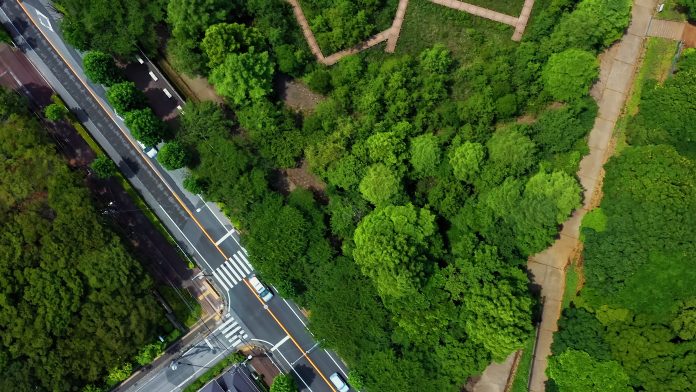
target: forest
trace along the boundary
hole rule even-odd
[[[629,118],[626,130],[626,143],[607,164],[601,205],[587,214],[582,223],[584,286],[563,314],[552,348],[553,358],[548,371],[555,387],[562,391],[573,385],[579,391],[605,390],[610,391],[687,391],[696,388],[696,299],[694,295],[696,248],[692,231],[696,224],[696,155],[693,143],[696,133],[693,125],[696,118],[696,52],[692,48],[683,53],[676,67],[676,72],[665,81],[648,78],[644,81],[637,114]]]
[[[222,1],[170,0],[164,18],[158,10],[142,17],[166,21],[170,33],[164,53],[181,73],[206,77],[226,103],[225,108],[212,102],[188,102],[178,128],[163,137],[186,153],[190,174],[184,186],[220,204],[239,229],[254,266],[266,281],[310,311],[310,327],[317,339],[338,352],[351,368],[351,385],[371,391],[457,391],[471,375],[479,374],[492,360],[501,360],[523,345],[533,331],[532,312],[537,300],[530,293],[526,267],[527,257],[546,248],[556,237],[559,226],[581,202],[581,188],[575,176],[598,107],[587,95],[598,74],[597,54],[620,37],[630,21],[630,0],[539,0],[522,43],[511,42],[512,29],[434,5],[424,0],[413,0],[396,55],[385,55],[380,47],[345,59],[329,69],[315,64],[287,3],[281,0]],[[339,48],[359,38],[345,34],[350,27],[362,38],[382,28],[382,11],[393,12],[394,1],[332,2],[330,8],[315,12],[325,1],[301,0],[325,47]],[[325,97],[309,115],[286,108],[273,80],[282,76],[297,78]],[[285,170],[306,165],[322,184],[317,190],[281,187]],[[122,57],[133,53],[99,46],[99,33],[73,25],[74,44]],[[121,0],[109,5],[125,15],[137,0]],[[416,40],[417,33],[431,28],[441,35],[431,41]],[[68,12],[85,0],[60,0]],[[420,25],[443,17],[449,24]]]
[[[0,88],[0,328],[2,335],[0,346],[0,391],[62,391],[75,390],[88,384],[112,386],[130,374],[130,364],[139,353],[140,348],[154,340],[166,321],[152,294],[152,282],[115,233],[109,228],[93,205],[82,175],[71,170],[64,159],[58,155],[44,128],[28,110],[20,95]]]

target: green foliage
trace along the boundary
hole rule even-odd
[[[185,327],[189,328],[193,326],[201,317],[202,310],[201,305],[191,294],[187,289],[183,290],[169,286],[160,286],[157,290],[172,309],[175,316]]]
[[[146,100],[144,94],[139,90],[138,90],[133,82],[120,82],[112,85],[107,91],[107,98],[109,102],[114,108],[118,114],[122,116],[131,111],[144,108],[146,104]]]
[[[12,41],[12,37],[10,35],[5,29],[4,27],[2,28],[0,28],[0,42],[4,42],[5,43],[10,44],[14,41]]]
[[[134,110],[125,113],[124,120],[125,124],[130,130],[134,138],[135,138],[141,142],[146,146],[155,146],[163,139],[164,133],[164,123],[154,114],[150,108]]]
[[[410,163],[416,178],[421,178],[436,175],[436,170],[440,163],[442,153],[437,138],[431,134],[425,134],[411,139],[410,144]]]
[[[556,154],[566,152],[572,150],[577,141],[587,135],[593,126],[597,112],[597,104],[590,98],[573,102],[573,103],[557,109],[549,109],[543,112],[539,117],[537,122],[530,127],[530,136],[534,142],[545,155]]]
[[[55,103],[52,103],[44,108],[44,114],[47,119],[51,121],[59,121],[65,119],[69,112],[67,108],[63,105]]]
[[[181,127],[178,136],[186,143],[194,144],[205,143],[214,138],[223,138],[231,133],[233,122],[226,117],[223,107],[211,101],[204,101],[199,103],[188,101],[183,109],[181,117]]]
[[[12,114],[23,114],[27,112],[27,105],[28,103],[25,97],[18,94],[17,92],[0,87],[0,121],[5,121],[9,119]]]
[[[688,16],[690,20],[696,20],[696,1],[692,0],[677,0],[677,2],[688,10]]]
[[[248,52],[254,49],[259,52],[264,49],[264,39],[260,32],[254,28],[250,28],[238,23],[220,23],[208,27],[205,32],[205,36],[200,44],[200,48],[204,51],[209,61],[208,65],[210,69],[214,69],[225,62],[227,55],[240,52]]]
[[[292,376],[288,374],[278,374],[274,379],[269,392],[294,392],[299,391]]]
[[[360,182],[359,189],[364,198],[376,206],[381,206],[393,201],[399,195],[401,186],[399,177],[394,171],[384,164],[376,163],[367,168],[365,176]]]
[[[630,21],[630,11],[632,3],[630,0],[582,0],[573,12],[564,14],[546,43],[553,52],[558,52],[570,48],[576,48],[589,51],[596,52],[610,45],[622,36]]]
[[[161,147],[157,156],[157,160],[162,166],[168,170],[175,170],[186,166],[190,161],[189,153],[184,145],[177,141],[172,141],[166,143]]]
[[[88,51],[83,58],[83,65],[85,74],[94,82],[109,87],[122,81],[123,79],[121,72],[116,65],[112,55],[99,51]]]
[[[560,391],[564,391],[569,390],[581,392],[588,392],[600,390],[611,392],[629,392],[633,390],[629,385],[629,378],[618,363],[614,361],[598,361],[594,359],[586,352],[569,349],[558,356],[551,357],[547,372]]]
[[[322,0],[302,1],[308,7],[310,26],[323,50],[328,54],[354,45],[366,39],[375,31],[374,20],[374,14],[382,5],[383,1],[360,1],[356,2],[345,0],[327,2]],[[315,8],[318,12],[317,16],[311,16]]]
[[[455,177],[461,181],[472,182],[472,181],[481,169],[482,164],[485,157],[485,150],[482,144],[467,142],[450,152],[449,162],[452,167]]]
[[[569,349],[584,351],[597,360],[611,360],[610,348],[605,339],[606,327],[597,320],[594,315],[582,309],[571,307],[564,310],[558,326],[559,330],[554,336],[554,340],[552,346],[552,351],[554,355],[559,355]]]
[[[229,17],[234,11],[236,7],[236,2],[221,0],[170,0],[167,5],[167,19],[172,29],[172,38],[167,45],[168,54],[172,57],[172,63],[176,69],[191,76],[204,75],[208,73],[207,64],[208,60],[199,45],[207,29],[214,24],[226,22]]]
[[[127,56],[137,52],[137,44],[143,45],[146,50],[155,50],[157,46],[157,39],[154,26],[164,20],[164,9],[166,2],[162,0],[151,1],[145,0],[119,0],[115,1],[99,0],[59,0],[58,4],[66,13],[65,17],[61,24],[61,30],[67,42],[81,50],[96,50],[120,56]]]
[[[589,52],[577,49],[569,49],[551,56],[542,73],[544,84],[547,91],[555,98],[562,101],[570,101],[581,98],[587,95],[592,84],[596,80],[599,75],[599,63],[595,56]]]
[[[435,230],[434,215],[426,209],[419,209],[410,204],[406,206],[388,206],[374,211],[362,220],[355,232],[354,239],[356,246],[354,253],[355,260],[361,267],[363,273],[372,279],[381,297],[401,298],[411,293],[417,292],[425,278],[430,274],[436,261],[434,257],[439,256],[441,244]]]
[[[153,343],[149,344],[141,348],[140,352],[135,356],[135,361],[138,365],[143,366],[151,363],[157,357],[164,352],[164,348],[165,342],[158,342]]]
[[[102,384],[103,379],[110,386],[130,375],[131,366],[122,360],[136,356],[137,350],[155,337],[163,320],[159,307],[151,294],[151,281],[115,234],[103,225],[101,216],[91,203],[91,196],[76,172],[72,171],[45,138],[46,133],[33,118],[20,114],[0,123],[0,155],[4,157],[0,165],[0,271],[4,281],[0,285],[0,297],[4,299],[0,314],[0,327],[3,331],[3,339],[0,345],[0,390],[77,390],[89,384]]]
[[[207,188],[208,184],[203,180],[193,175],[189,175],[183,180],[183,185],[185,189],[194,194],[204,194]]]
[[[117,168],[115,163],[107,156],[103,154],[97,156],[94,160],[90,165],[90,167],[97,178],[103,179],[107,179],[113,176],[117,173]]]
[[[229,54],[221,65],[212,70],[209,78],[210,82],[214,85],[217,92],[235,105],[241,105],[248,100],[258,100],[269,94],[271,90],[271,85],[274,69],[274,65],[267,52],[258,52],[250,51],[250,52],[239,54]]]

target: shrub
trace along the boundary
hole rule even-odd
[[[104,155],[100,155],[91,163],[90,167],[96,177],[102,179],[106,179],[111,177],[116,174],[117,168],[115,164],[108,156]]]
[[[44,114],[47,119],[54,122],[64,119],[68,113],[68,109],[63,105],[55,103],[47,105],[44,110]]]
[[[85,73],[93,82],[104,85],[108,87],[114,84],[122,81],[122,76],[112,56],[106,53],[98,51],[91,51],[86,53],[83,62]]]
[[[285,374],[280,374],[276,376],[270,389],[270,392],[295,392],[298,390],[294,380],[291,375]]]
[[[175,170],[183,167],[187,165],[189,161],[189,154],[185,147],[179,141],[171,141],[162,146],[157,157],[160,164],[165,168],[169,170]]]
[[[597,78],[599,74],[599,63],[595,56],[589,52],[577,49],[569,49],[559,53],[552,55],[542,72],[542,77],[546,89],[554,98],[564,101],[571,101],[587,95],[592,84]]]

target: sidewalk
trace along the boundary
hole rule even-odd
[[[600,79],[590,93],[598,101],[599,109],[595,124],[588,138],[590,153],[582,159],[577,174],[584,190],[584,204],[564,224],[558,240],[548,249],[531,257],[528,262],[528,268],[533,276],[533,283],[541,287],[541,296],[545,299],[536,351],[530,382],[530,392],[544,392],[547,379],[546,372],[548,357],[551,353],[553,334],[557,329],[557,323],[561,310],[561,304],[565,287],[565,269],[580,245],[579,236],[580,224],[585,213],[599,203],[604,164],[611,154],[610,144],[614,127],[624,107],[642,50],[643,45],[657,0],[634,0],[631,23],[627,32],[621,40],[601,55]]]

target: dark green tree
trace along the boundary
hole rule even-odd
[[[99,51],[88,51],[83,58],[83,63],[85,74],[94,82],[109,87],[116,83],[120,82],[124,79],[113,58],[110,54]]]
[[[130,130],[134,138],[140,141],[146,146],[155,146],[163,139],[164,133],[164,124],[159,118],[155,116],[151,109],[147,108],[145,109],[133,110],[126,113],[124,120],[126,125]]]
[[[123,82],[112,85],[107,91],[107,98],[109,102],[114,108],[118,114],[124,116],[129,112],[137,109],[141,109],[145,107],[146,100],[144,94],[139,90],[138,90],[133,82]]]
[[[114,162],[107,156],[102,154],[96,157],[90,165],[90,167],[97,178],[103,179],[107,179],[113,176],[117,173],[117,168]]]
[[[188,152],[184,145],[177,141],[172,141],[166,143],[161,147],[157,156],[158,162],[165,168],[169,170],[175,170],[186,166],[190,160],[190,157]]]
[[[271,392],[297,392],[298,390],[296,386],[295,382],[291,375],[287,374],[278,374],[274,379],[270,389]]]
[[[63,104],[53,103],[44,108],[44,114],[47,119],[51,121],[59,121],[66,118],[69,112],[67,108]]]

